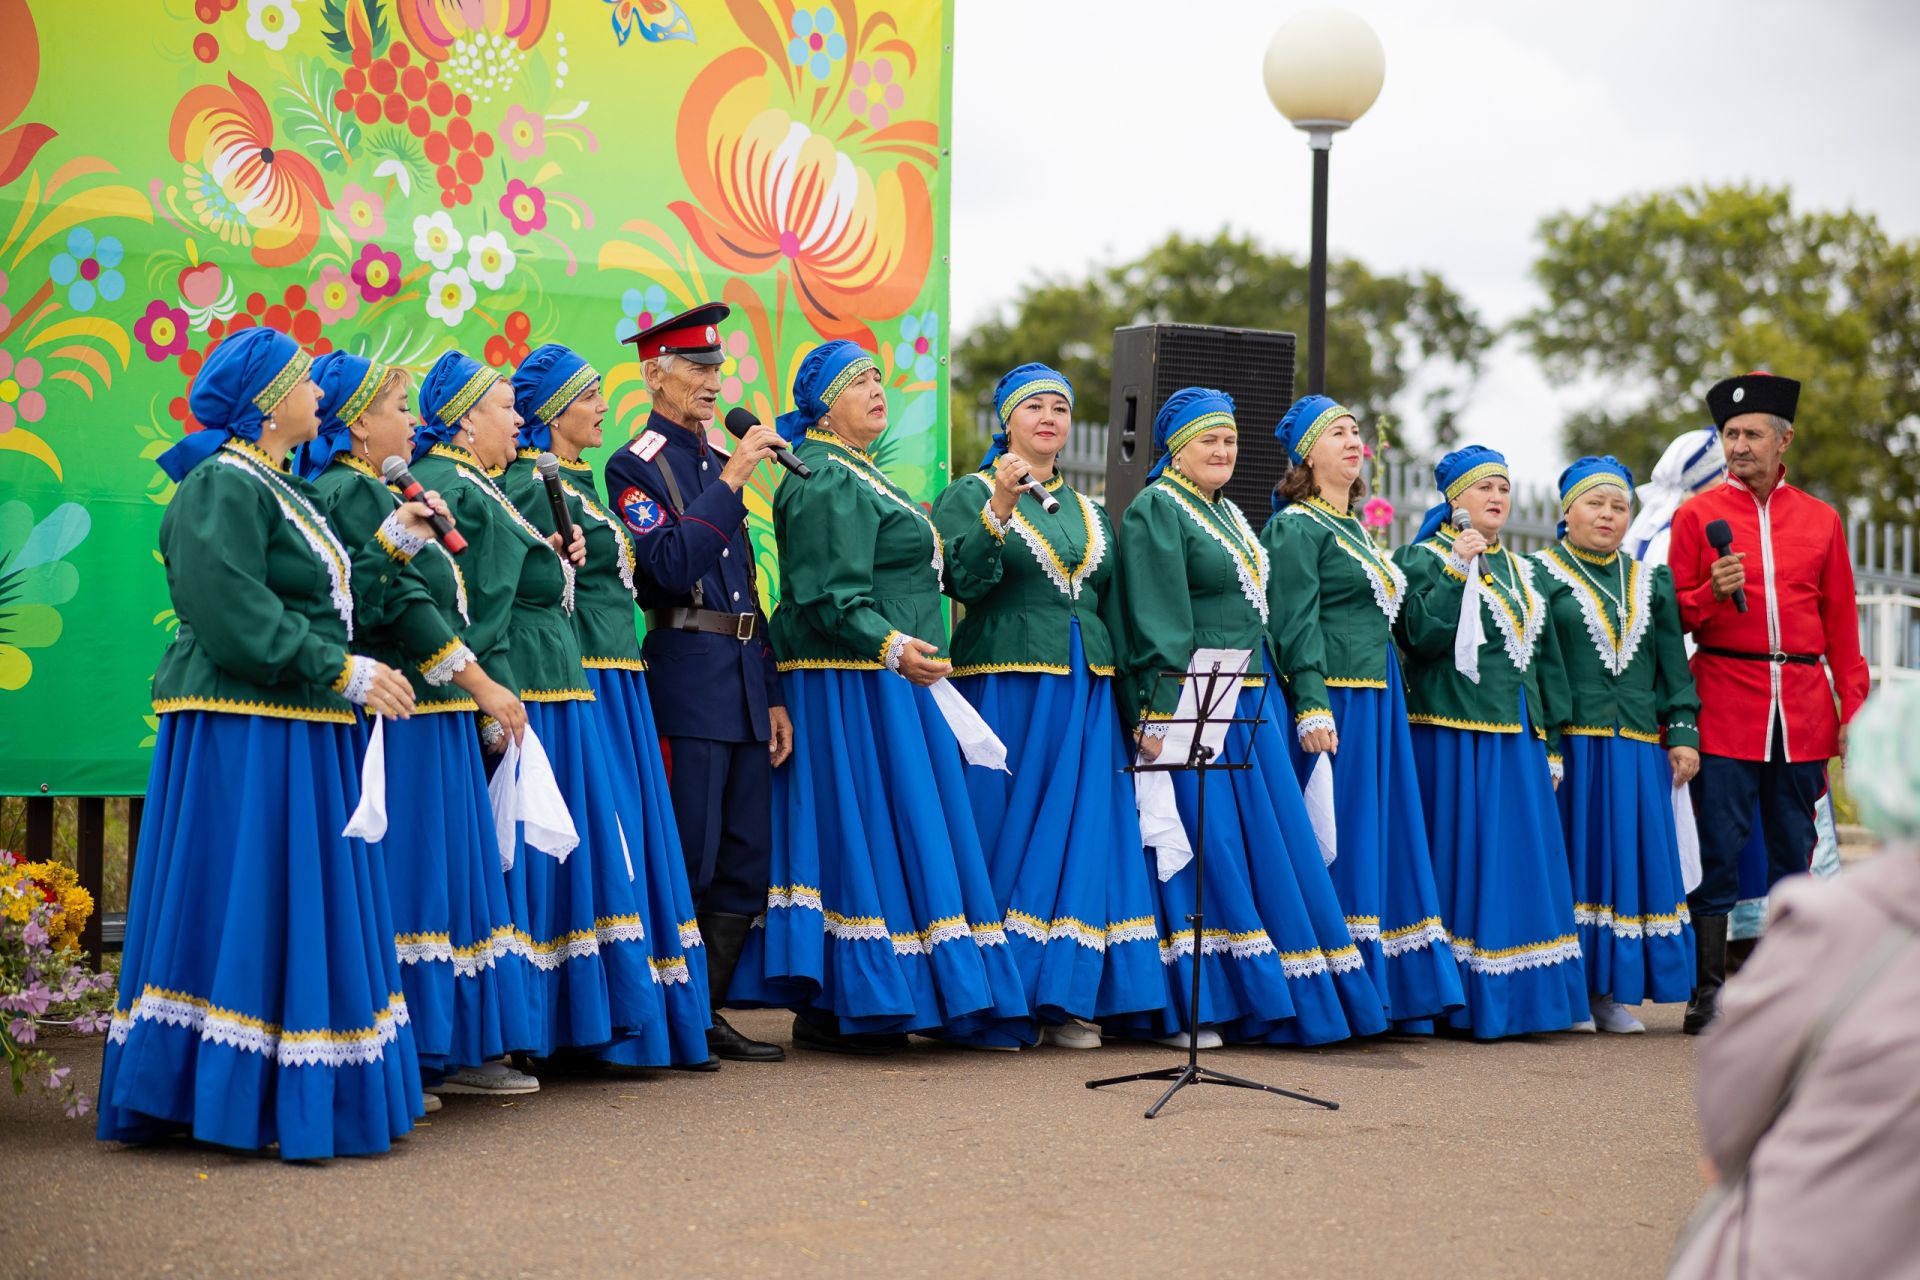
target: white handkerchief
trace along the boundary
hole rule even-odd
[[[522,745],[518,786],[519,817],[524,827],[527,844],[563,862],[579,843],[577,831],[540,740],[529,725]]]
[[[384,717],[376,716],[362,765],[359,802],[342,834],[346,837],[358,837],[371,843],[383,839],[388,823],[386,808],[384,752]]]
[[[520,748],[509,736],[502,757],[489,782],[489,801],[496,832],[502,870],[511,870],[515,863],[516,835],[518,812],[517,779]]]
[[[930,688],[936,704],[958,742],[967,763],[1008,772],[1006,765],[1007,751],[992,729],[959,691],[944,678],[935,682]]]
[[[1337,855],[1337,831],[1331,756],[1320,752],[1310,772],[1303,796],[1309,818],[1314,830],[1324,864],[1331,866]]]
[[[1475,684],[1479,683],[1479,651],[1484,639],[1484,631],[1480,603],[1482,594],[1480,557],[1475,557],[1467,566],[1467,580],[1463,592],[1460,612],[1456,630],[1454,653],[1456,670]]]
[[[616,827],[619,834],[626,871],[630,882],[635,881],[635,874],[630,852],[630,848],[624,830],[624,826],[616,814]]]
[[[1687,784],[1676,784],[1672,790],[1672,807],[1676,831],[1683,890],[1690,895],[1703,881],[1703,870],[1697,824]]]
[[[1193,850],[1179,813],[1170,775],[1164,772],[1140,772],[1134,774],[1137,808],[1143,845],[1155,852],[1157,878],[1163,882],[1169,880],[1193,860]]]

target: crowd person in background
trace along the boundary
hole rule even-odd
[[[1676,783],[1687,783],[1698,769],[1698,699],[1688,667],[1678,607],[1668,569],[1639,563],[1618,549],[1627,531],[1634,487],[1630,471],[1615,458],[1587,456],[1576,461],[1560,475],[1560,542],[1533,556],[1566,674],[1568,693],[1560,729],[1565,774],[1556,795],[1571,864],[1576,919],[1593,1019],[1601,1032],[1638,1033],[1646,1029],[1626,1006],[1687,1000],[1694,977],[1694,959],[1673,802]]]
[[[1881,852],[1831,880],[1791,879],[1777,886],[1766,942],[1724,990],[1719,1018],[1700,1045],[1697,1096],[1706,1163],[1715,1185],[1684,1233],[1671,1274],[1687,1280],[1817,1276],[1833,1280],[1866,1280],[1913,1275],[1920,1252],[1920,1160],[1920,949],[1920,688],[1892,683],[1870,698],[1852,725],[1849,776],[1861,816],[1882,844]]]
[[[655,324],[631,338],[652,400],[644,428],[605,463],[606,494],[633,541],[635,599],[648,613],[642,653],[650,670],[646,685],[668,770],[668,783],[708,966],[712,1054],[729,1061],[780,1061],[785,1050],[737,1032],[720,1013],[754,919],[765,910],[772,842],[772,774],[792,752],[792,731],[758,590],[744,491],[756,467],[784,443],[769,427],[754,425],[729,456],[707,441],[724,359],[719,327],[731,312],[725,304],[709,303]]]
[[[1162,404],[1154,423],[1155,462],[1147,484],[1129,505],[1121,521],[1120,544],[1127,638],[1121,670],[1128,723],[1146,722],[1138,745],[1145,758],[1157,758],[1178,703],[1180,682],[1162,675],[1187,671],[1197,649],[1249,650],[1253,654],[1234,715],[1260,723],[1228,727],[1221,760],[1250,767],[1209,773],[1205,857],[1159,867],[1158,902],[1163,950],[1172,967],[1170,1001],[1151,1016],[1112,1020],[1108,1028],[1186,1041],[1187,1028],[1199,1024],[1202,1048],[1234,1043],[1324,1043],[1386,1030],[1385,998],[1353,940],[1319,847],[1278,721],[1285,702],[1260,687],[1276,667],[1268,643],[1270,562],[1255,530],[1223,490],[1238,464],[1238,439],[1233,400],[1222,391],[1193,387],[1177,391]],[[1192,771],[1170,774],[1189,848],[1197,848],[1198,783]],[[1204,876],[1204,934],[1198,957],[1186,926]],[[1204,967],[1199,1009],[1190,1007],[1194,964]]]
[[[1394,553],[1407,581],[1407,598],[1395,628],[1407,661],[1409,721],[1442,914],[1461,967],[1467,1006],[1448,1015],[1445,1026],[1482,1038],[1571,1029],[1590,1020],[1569,869],[1554,792],[1562,767],[1548,733],[1562,721],[1565,684],[1558,643],[1531,561],[1514,554],[1498,541],[1511,511],[1511,480],[1502,454],[1471,444],[1444,456],[1434,469],[1441,501],[1429,510],[1412,543]]]
[[[955,480],[937,499],[932,513],[946,543],[948,593],[966,607],[953,639],[954,681],[1007,746],[1009,773],[977,768],[965,772],[997,899],[1041,1040],[1068,1048],[1098,1048],[1101,1038],[1092,1020],[1162,1008],[1168,998],[1149,867],[1142,845],[1113,680],[1123,628],[1118,548],[1105,509],[1069,486],[1055,466],[1070,433],[1073,389],[1063,374],[1043,364],[1029,362],[1003,375],[994,396],[1000,427],[978,471]],[[1022,484],[1029,476],[1059,503],[1052,513]]]
[[[309,375],[311,359],[291,337],[262,326],[229,335],[209,355],[188,396],[200,428],[162,455],[158,464],[178,487],[161,522],[159,545],[178,625],[153,677],[159,727],[132,882],[118,995],[102,1064],[98,1137],[140,1143],[175,1133],[247,1151],[276,1144],[284,1160],[385,1152],[423,1110],[420,1075],[395,947],[383,858],[344,831],[359,792],[360,710],[402,718],[414,709],[407,677],[354,649],[356,612],[381,610],[403,564],[429,539],[428,506],[411,502],[393,510],[353,553],[333,535],[310,483],[287,470],[288,453],[317,434],[320,390]]]
[[[1683,1028],[1695,1035],[1711,1023],[1726,970],[1728,918],[1739,896],[1738,858],[1757,821],[1766,843],[1768,888],[1784,876],[1807,871],[1816,846],[1815,808],[1827,789],[1827,761],[1846,752],[1846,726],[1865,698],[1871,677],[1860,649],[1853,573],[1838,512],[1788,482],[1783,458],[1792,446],[1799,382],[1754,372],[1717,383],[1705,397],[1722,439],[1729,474],[1725,483],[1686,502],[1673,517],[1670,562],[1684,624],[1697,643],[1692,665],[1701,700],[1701,768],[1692,785],[1699,822],[1703,882],[1688,898],[1697,940],[1696,980]],[[1724,553],[1709,541],[1709,527],[1725,522],[1732,544]]]
[[[1325,396],[1308,396],[1294,403],[1277,428],[1293,464],[1276,491],[1276,511],[1261,534],[1272,564],[1268,588],[1270,630],[1278,664],[1286,678],[1294,728],[1292,757],[1303,786],[1319,759],[1331,760],[1338,852],[1329,869],[1353,938],[1381,991],[1390,1022],[1430,1020],[1464,1004],[1459,974],[1442,921],[1415,773],[1402,674],[1391,631],[1406,598],[1406,577],[1359,520],[1356,505],[1365,493],[1363,440],[1353,412]]]

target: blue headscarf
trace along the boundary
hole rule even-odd
[[[1560,537],[1566,537],[1567,525],[1564,517],[1578,499],[1595,488],[1610,485],[1623,488],[1631,501],[1634,490],[1633,478],[1629,469],[1613,455],[1598,456],[1588,455],[1578,459],[1561,473],[1558,483],[1562,515],[1557,532]]]
[[[602,376],[582,357],[564,345],[549,342],[533,350],[516,370],[511,381],[515,396],[515,408],[523,420],[519,440],[522,447],[546,450],[551,447],[551,423]]]
[[[1424,541],[1449,522],[1455,500],[1470,487],[1491,476],[1510,477],[1504,456],[1497,451],[1478,445],[1468,445],[1443,457],[1434,467],[1436,486],[1442,494],[1442,501],[1429,509],[1414,536],[1414,542]]]
[[[981,461],[980,470],[987,470],[1011,446],[1007,426],[1013,412],[1020,404],[1032,396],[1049,393],[1061,395],[1066,399],[1071,410],[1073,399],[1072,385],[1065,375],[1044,364],[1035,362],[1021,365],[1002,376],[995,388],[994,401],[1000,426],[993,436],[991,446]]]
[[[311,375],[323,391],[319,433],[315,439],[300,446],[295,455],[294,469],[309,480],[315,480],[339,453],[352,451],[351,426],[372,403],[390,370],[387,365],[339,350],[319,356],[312,364]]]
[[[1159,477],[1179,450],[1196,438],[1216,428],[1225,427],[1237,431],[1232,397],[1222,391],[1197,387],[1187,387],[1175,392],[1162,405],[1156,415],[1153,434],[1154,445],[1160,454],[1147,476],[1149,483]]]
[[[498,372],[478,362],[464,352],[454,349],[442,354],[427,373],[419,393],[421,423],[415,434],[414,461],[424,457],[433,445],[453,441],[458,431],[460,420],[502,378]]]
[[[1353,416],[1352,411],[1327,396],[1314,394],[1296,400],[1275,428],[1275,435],[1287,446],[1291,460],[1296,465],[1304,465],[1317,440],[1331,424],[1343,416]],[[1276,488],[1273,498],[1273,510],[1278,512],[1285,504]]]
[[[224,338],[214,348],[196,376],[188,398],[190,414],[202,427],[159,456],[158,465],[176,483],[230,439],[258,441],[267,418],[307,375],[313,358],[291,337],[267,327],[253,327]]]
[[[833,340],[816,347],[803,360],[792,384],[792,393],[795,409],[778,417],[775,424],[778,434],[791,443],[802,439],[807,429],[814,426],[853,380],[876,366],[872,357],[854,342],[847,340]]]

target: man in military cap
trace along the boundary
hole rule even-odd
[[[1725,971],[1728,917],[1738,898],[1738,858],[1757,817],[1767,846],[1767,884],[1807,870],[1816,844],[1815,807],[1827,788],[1827,760],[1845,752],[1846,725],[1865,700],[1871,677],[1860,649],[1852,567],[1840,518],[1833,508],[1787,482],[1783,458],[1792,445],[1800,383],[1765,373],[1753,373],[1716,383],[1706,397],[1729,466],[1726,481],[1682,504],[1673,520],[1669,560],[1685,626],[1698,644],[1691,666],[1703,702],[1699,720],[1702,765],[1691,787],[1699,820],[1703,881],[1688,899],[1698,946],[1696,986],[1682,1026],[1695,1035],[1712,1021]],[[1723,552],[1714,548],[1707,531],[1722,520],[1731,528],[1731,546]]]
[[[765,909],[771,853],[771,771],[792,753],[792,732],[760,608],[741,492],[758,464],[785,442],[764,425],[751,428],[730,454],[708,442],[724,361],[718,328],[730,308],[713,302],[663,321],[632,337],[653,403],[645,429],[605,464],[606,492],[633,536],[637,562],[636,587],[648,624],[643,646],[652,705],[667,758],[670,789],[708,959],[713,1020],[708,1047],[718,1059],[776,1062],[785,1056],[780,1046],[749,1039],[731,1027],[719,1012],[754,916]]]

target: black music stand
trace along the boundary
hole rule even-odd
[[[1217,1071],[1199,1064],[1197,1044],[1201,1003],[1203,956],[1204,842],[1206,829],[1207,775],[1213,771],[1249,769],[1250,762],[1229,763],[1215,760],[1215,750],[1204,742],[1208,726],[1257,725],[1263,721],[1265,689],[1252,717],[1214,714],[1222,680],[1231,682],[1238,673],[1222,671],[1217,660],[1208,672],[1194,672],[1197,692],[1193,718],[1154,723],[1192,725],[1193,733],[1187,758],[1171,761],[1163,757],[1151,763],[1137,763],[1129,767],[1128,773],[1193,771],[1198,775],[1194,852],[1195,896],[1193,913],[1186,917],[1192,928],[1192,989],[1186,1062],[1182,1065],[1086,1082],[1088,1090],[1141,1080],[1172,1080],[1170,1086],[1144,1114],[1152,1120],[1180,1089],[1192,1084],[1212,1084],[1271,1093],[1335,1111],[1339,1103]],[[1157,679],[1153,702],[1170,677],[1177,683],[1188,679],[1188,672],[1163,671]]]

